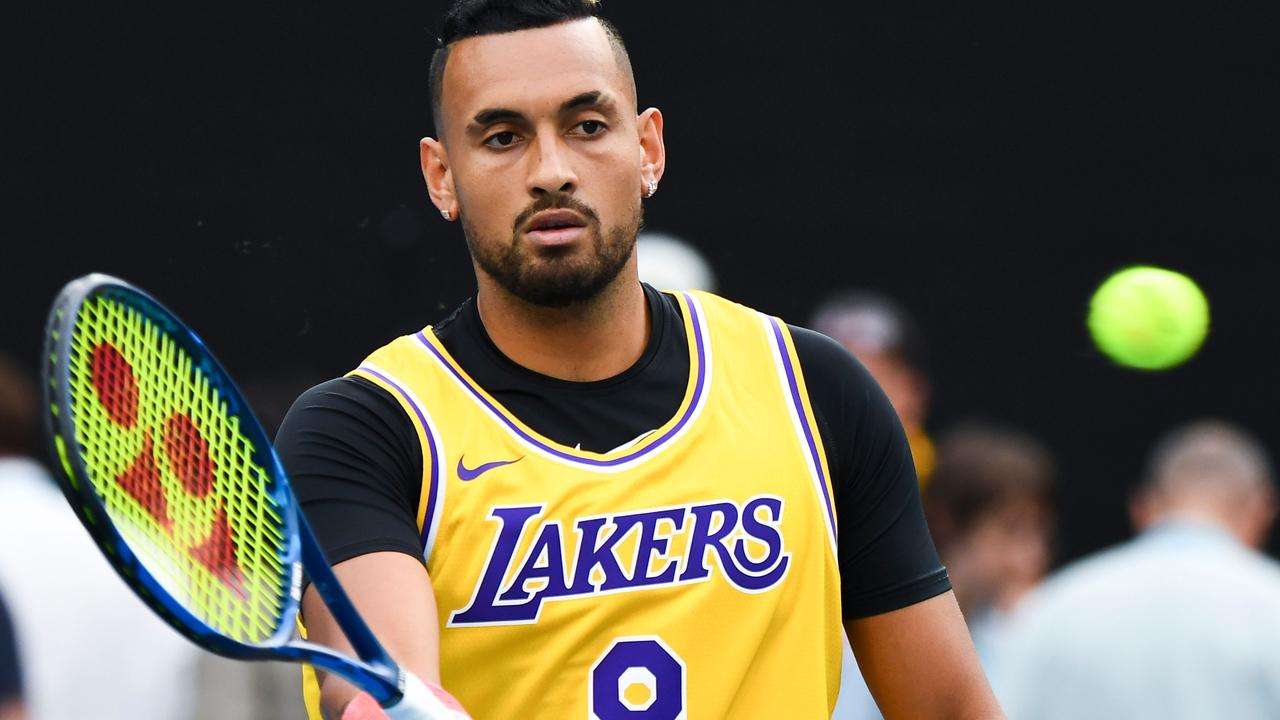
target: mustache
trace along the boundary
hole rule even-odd
[[[566,209],[574,211],[583,216],[591,226],[599,226],[599,218],[595,211],[588,205],[566,193],[560,192],[548,192],[535,200],[515,218],[513,225],[513,231],[517,233],[526,226],[532,217],[541,211],[556,209]]]

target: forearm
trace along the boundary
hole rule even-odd
[[[439,685],[438,631],[436,607],[429,577],[419,561],[402,553],[372,553],[338,564],[334,569],[357,609],[387,651],[402,668],[430,684]],[[302,601],[309,640],[351,653],[350,644],[314,588],[308,588]],[[360,690],[339,676],[318,672],[321,709],[328,718],[339,718],[342,710]]]

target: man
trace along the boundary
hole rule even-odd
[[[20,720],[25,717],[22,699],[22,679],[18,661],[17,644],[11,621],[3,601],[3,597],[0,597],[0,720]]]
[[[451,9],[432,68],[436,137],[422,140],[421,159],[430,198],[446,220],[461,221],[476,271],[478,295],[437,325],[376,350],[354,373],[305,392],[284,422],[276,444],[341,581],[392,655],[425,681],[445,686],[478,718],[815,718],[828,716],[837,691],[842,618],[889,717],[1000,718],[926,530],[908,448],[886,399],[857,362],[832,342],[707,294],[661,294],[639,283],[633,249],[645,199],[655,196],[664,171],[663,116],[653,107],[639,112],[629,59],[619,36],[589,0],[472,1]],[[340,678],[327,674],[309,691],[312,718],[368,702]],[[311,587],[302,600],[308,636],[326,644],[349,646]]]
[[[1280,717],[1280,566],[1258,553],[1274,520],[1276,506],[1271,465],[1262,446],[1244,432],[1225,423],[1209,421],[1177,429],[1165,437],[1152,452],[1146,479],[1135,497],[1131,515],[1141,534],[1129,543],[1069,567],[1031,594],[1015,622],[1003,668],[1007,671],[1006,698],[1012,716],[1029,720],[1068,718],[1182,719],[1223,718],[1242,720]]]
[[[43,720],[116,719],[143,720],[178,720],[192,717],[195,669],[200,650],[160,620],[133,594],[105,560],[42,465],[36,461],[39,405],[35,382],[0,353],[0,582],[20,636],[20,659],[24,673],[24,699],[30,716]]]

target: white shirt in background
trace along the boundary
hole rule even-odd
[[[24,693],[32,720],[185,720],[191,717],[195,703],[195,669],[200,650],[155,616],[113,571],[43,467],[29,459],[0,458],[0,578],[14,622],[24,677]]]
[[[1017,720],[1259,720],[1280,718],[1280,565],[1240,544],[1223,529],[1186,523],[1164,523],[1123,545],[1072,565],[1037,589],[1015,615],[1005,649],[1000,686],[1008,716]]]

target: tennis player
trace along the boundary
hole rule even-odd
[[[834,341],[706,293],[662,293],[639,282],[634,247],[644,204],[657,194],[665,167],[662,113],[638,107],[630,60],[619,35],[590,0],[463,0],[449,11],[431,70],[436,137],[421,141],[421,162],[431,201],[446,220],[460,222],[473,259],[478,293],[437,324],[379,348],[347,376],[318,385],[298,399],[278,434],[278,448],[317,533],[355,603],[393,655],[416,674],[451,691],[476,719],[829,718],[838,693],[843,626],[878,703],[888,718],[1001,718],[924,523],[909,447],[891,406],[864,368]],[[306,679],[310,717],[356,717],[372,704],[337,676]],[[306,631],[323,644],[346,642],[310,588],[303,599]]]

